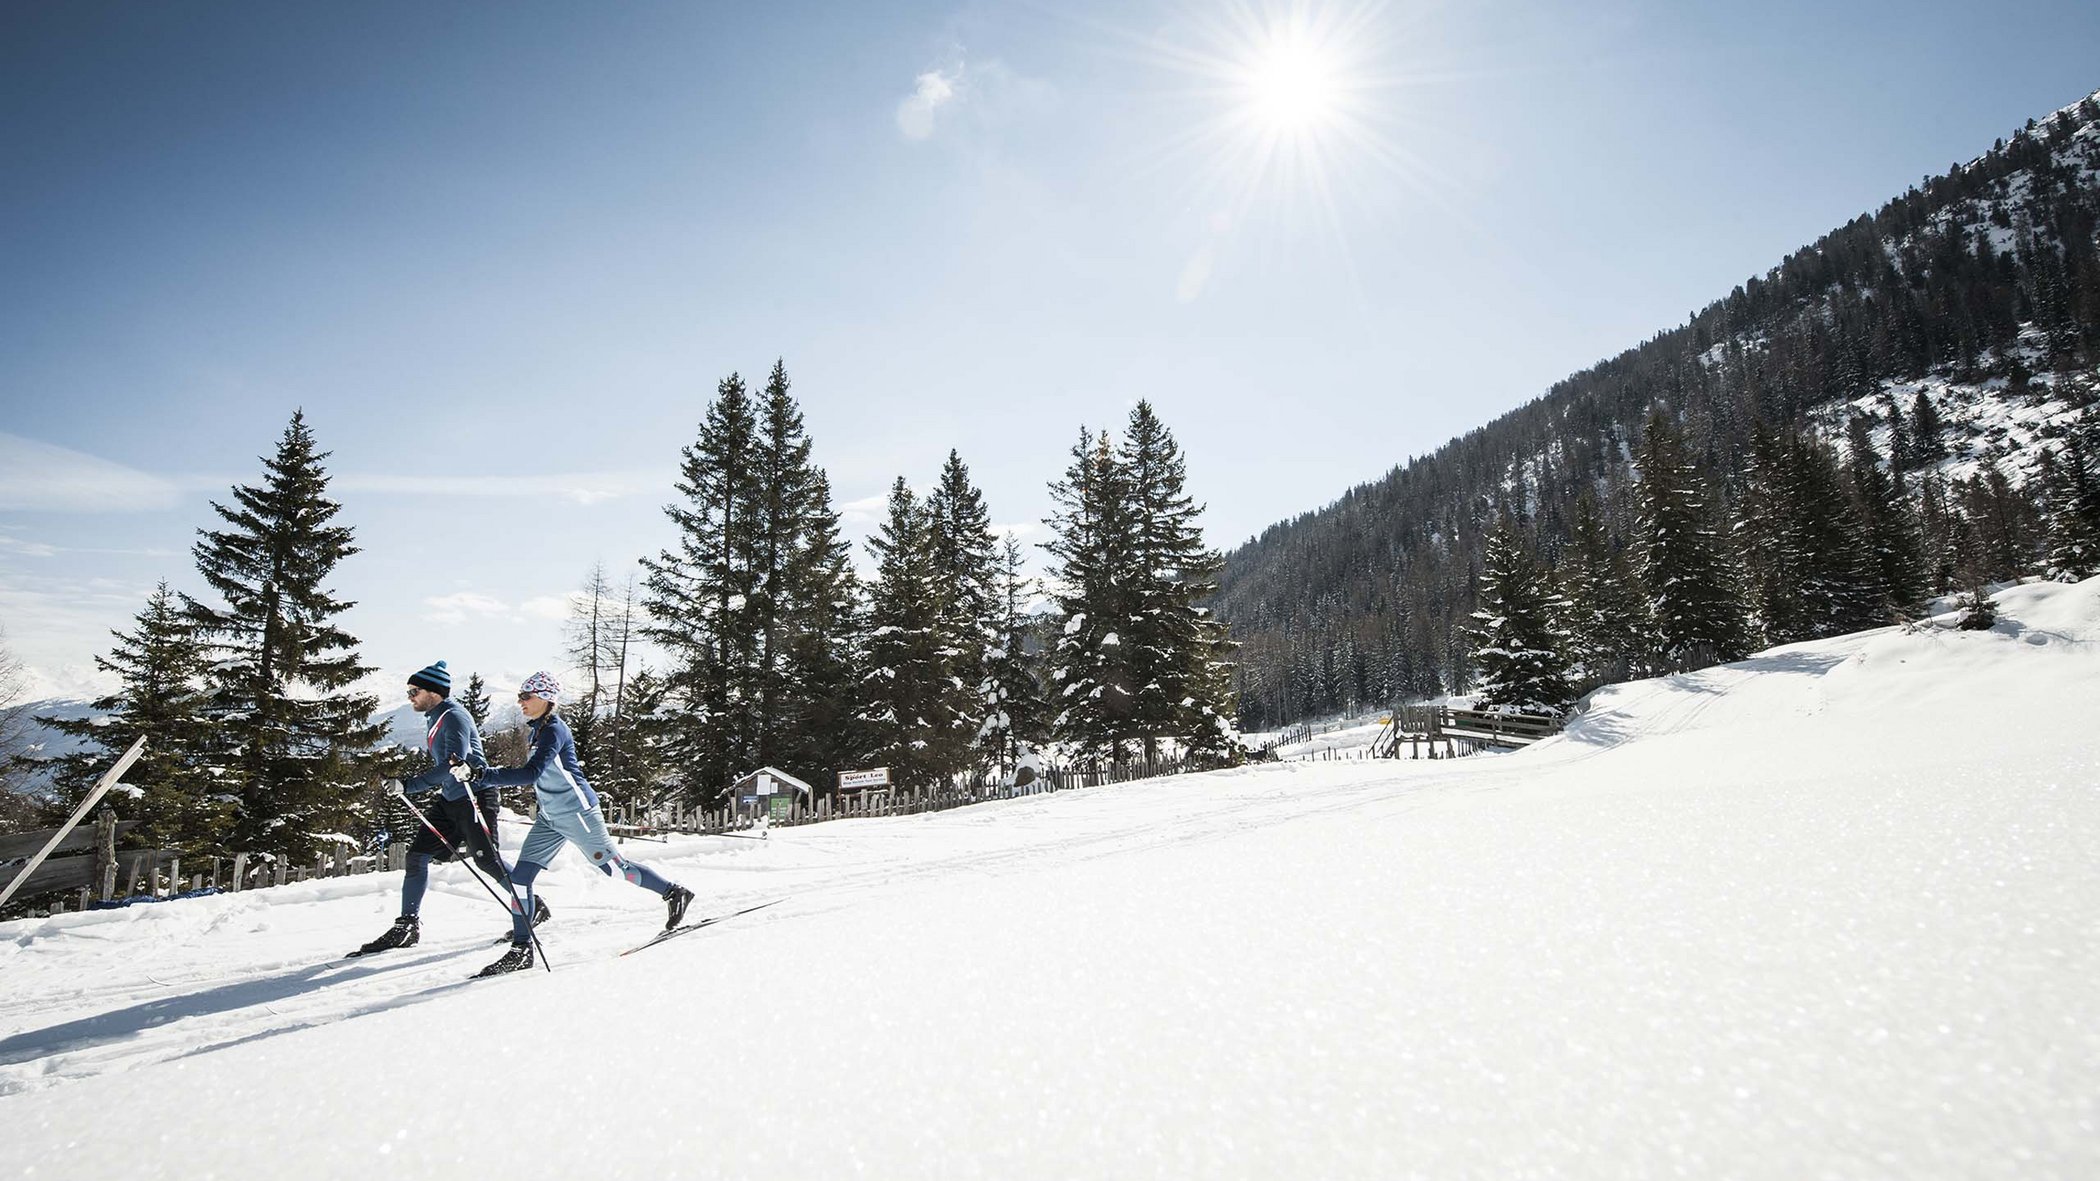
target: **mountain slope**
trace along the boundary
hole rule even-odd
[[[1264,730],[1304,717],[1462,688],[1472,679],[1463,638],[1485,533],[1505,514],[1525,525],[1549,558],[1567,538],[1576,496],[1593,493],[1621,544],[1630,527],[1631,449],[1650,410],[1660,408],[1679,424],[1724,505],[1738,493],[1753,424],[1815,423],[1839,439],[1852,412],[1868,412],[1885,450],[1925,392],[1945,419],[1932,454],[1910,458],[1913,472],[1939,471],[1954,500],[1959,479],[1998,461],[2015,483],[2034,474],[2043,452],[2059,444],[2070,416],[2100,399],[2100,91],[2020,132],[1977,159],[1842,227],[1658,337],[1558,384],[1544,396],[1317,510],[1274,526],[1229,555],[1214,606],[1242,643],[1242,726]]]

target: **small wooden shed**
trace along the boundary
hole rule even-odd
[[[741,814],[751,817],[783,821],[789,818],[798,799],[806,808],[813,800],[813,790],[810,785],[776,768],[767,766],[746,774],[737,780],[732,789]]]

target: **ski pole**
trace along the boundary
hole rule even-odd
[[[393,788],[395,796],[403,802],[429,832],[455,857],[459,857],[459,850],[430,820],[397,783]],[[507,913],[513,915],[522,913],[522,905],[505,871],[503,878],[506,888],[512,892],[513,904],[506,904],[468,858],[461,861],[470,874]],[[547,963],[543,947],[532,929],[528,918],[528,932],[542,963],[551,974],[551,965]],[[496,852],[492,837],[489,841],[493,859],[500,870],[503,866],[500,854]],[[468,803],[475,816],[477,823],[481,823],[480,812],[469,794]],[[484,822],[481,826],[485,837],[489,836]]]

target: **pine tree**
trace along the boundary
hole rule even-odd
[[[680,790],[692,803],[719,806],[736,776],[750,769],[751,706],[737,671],[749,667],[759,643],[750,607],[756,585],[752,559],[761,487],[754,459],[756,419],[740,376],[723,378],[704,418],[697,441],[683,450],[680,479],[674,487],[681,499],[664,508],[680,532],[675,548],[643,560],[646,609],[652,622],[642,633],[665,650],[671,661],[665,680],[682,708],[670,714],[662,740],[666,764],[676,769]]]
[[[1871,558],[1869,569],[1879,621],[1916,618],[1923,608],[1926,595],[1926,570],[1922,540],[1899,476],[1883,471],[1867,419],[1855,416],[1849,427],[1849,451],[1847,473]]]
[[[1642,576],[1651,596],[1651,608],[1662,656],[1682,666],[1740,658],[1748,646],[1741,593],[1724,544],[1712,522],[1701,473],[1685,458],[1681,438],[1660,411],[1652,414],[1636,457],[1642,476],[1638,487],[1642,522]]]
[[[947,710],[954,697],[948,692],[949,671],[940,613],[942,599],[933,558],[931,517],[901,475],[891,487],[888,517],[879,534],[867,543],[879,566],[872,586],[859,717],[871,740],[871,757],[890,770],[892,783],[908,789],[940,786],[956,768],[942,759],[948,737],[958,722]]]
[[[1025,575],[1023,553],[1019,541],[1009,534],[1002,544],[994,592],[996,646],[990,653],[983,682],[983,698],[991,705],[978,733],[981,746],[991,752],[1003,778],[1011,776],[1022,757],[1046,744],[1050,735],[1051,710],[1043,692],[1040,654],[1028,650],[1032,623],[1027,609],[1034,592],[1034,581]]]
[[[477,730],[485,730],[493,703],[487,692],[485,683],[479,672],[471,674],[464,690],[460,695],[461,704],[467,709]]]
[[[1575,698],[1569,678],[1573,639],[1561,621],[1569,605],[1555,590],[1507,519],[1497,525],[1487,542],[1479,585],[1479,609],[1472,614],[1478,624],[1470,633],[1474,641],[1473,658],[1480,678],[1474,704],[1480,708],[1506,708],[1519,713],[1559,716]]]
[[[1571,521],[1569,542],[1562,552],[1558,579],[1570,604],[1568,618],[1575,672],[1581,683],[1592,685],[1646,674],[1652,627],[1646,598],[1623,550],[1612,543],[1594,496],[1586,490],[1576,500]]]
[[[2047,576],[2055,581],[2076,582],[2100,573],[2100,478],[2096,478],[2083,441],[2074,434],[2057,456],[2054,485],[2049,491],[2049,551],[2045,567]]]
[[[1205,544],[1198,520],[1203,510],[1186,491],[1186,462],[1177,442],[1146,400],[1133,408],[1115,461],[1127,490],[1131,531],[1125,567],[1120,572],[1126,606],[1119,628],[1134,698],[1130,718],[1149,759],[1156,755],[1158,741],[1165,738],[1219,757],[1236,748],[1229,719],[1237,712],[1230,691],[1232,646],[1226,631],[1203,606],[1214,593],[1223,558]]]
[[[341,506],[327,497],[326,452],[319,451],[301,413],[295,413],[260,485],[233,488],[233,506],[211,503],[228,528],[204,531],[193,551],[201,574],[223,603],[215,605],[184,595],[185,611],[210,655],[208,716],[216,724],[208,764],[224,792],[237,800],[225,847],[239,851],[280,853],[296,860],[306,860],[354,823],[364,808],[360,795],[384,726],[372,720],[376,699],[344,690],[371,671],[356,659],[357,641],[333,621],[353,604],[335,598],[324,586],[340,561],[356,552],[351,528],[329,525]]]
[[[1055,734],[1089,759],[1121,760],[1125,740],[1133,731],[1135,683],[1118,629],[1131,613],[1128,589],[1116,576],[1129,569],[1134,531],[1126,475],[1116,461],[1111,436],[1082,429],[1064,478],[1049,489],[1056,507],[1050,522],[1053,538],[1043,546],[1057,562],[1051,569],[1052,598],[1063,625],[1050,653]]]
[[[100,716],[83,719],[46,718],[43,724],[83,743],[82,749],[55,761],[52,779],[60,806],[68,813],[119,755],[143,735],[148,745],[123,782],[138,794],[119,804],[122,818],[140,822],[134,840],[197,855],[225,853],[232,824],[234,798],[222,792],[206,762],[213,730],[205,715],[207,658],[192,624],[164,580],[137,616],[133,632],[112,632],[116,642],[108,655],[95,657],[97,668],[118,678],[116,691],[91,703]]]
[[[996,629],[994,538],[983,499],[958,453],[951,449],[935,490],[927,497],[928,539],[940,602],[937,611],[946,671],[941,683],[944,714],[955,719],[955,729],[938,740],[938,762],[958,767],[989,762],[976,744],[994,707],[984,696],[985,675]]]
[[[1917,397],[1911,400],[1911,455],[1916,460],[1912,467],[1924,467],[1947,457],[1947,441],[1940,417],[1940,410],[1925,391],[1917,391]]]

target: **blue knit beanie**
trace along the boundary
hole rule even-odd
[[[437,693],[442,696],[449,696],[451,680],[445,661],[440,660],[410,676],[407,681],[409,685],[424,688]]]

